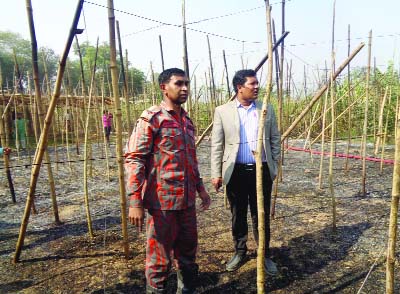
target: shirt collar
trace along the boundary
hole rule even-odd
[[[237,98],[235,99],[236,107],[239,108],[244,108],[242,104],[241,104]],[[250,106],[251,107],[247,108],[248,109],[255,107],[255,101],[253,101],[250,105]]]
[[[173,112],[175,111],[164,102],[166,101],[161,101],[160,106],[161,107],[167,111],[169,112]],[[182,106],[181,109],[181,116],[186,116],[187,114],[187,113],[183,108]]]

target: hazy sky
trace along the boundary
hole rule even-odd
[[[205,19],[209,20],[187,25],[196,31],[187,31],[190,68],[191,72],[195,71],[197,79],[204,79],[204,73],[209,65],[206,33],[209,33],[214,66],[217,78],[217,83],[221,83],[223,68],[222,50],[225,48],[230,78],[237,69],[242,67],[241,57],[242,53],[246,67],[253,68],[266,53],[266,22],[264,1],[256,0],[186,0],[186,19],[188,23]],[[120,23],[123,48],[128,50],[130,63],[147,74],[152,61],[155,72],[161,71],[161,62],[158,35],[162,37],[166,67],[182,67],[182,28],[177,26],[181,25],[182,0],[148,0],[144,1],[126,0],[115,0],[114,5],[116,18]],[[399,21],[400,1],[396,0],[336,0],[335,46],[337,66],[347,57],[347,33],[349,23],[351,27],[351,47],[355,48],[360,42],[367,42],[369,29],[373,31],[372,54],[379,68],[385,69],[389,60],[394,60],[397,68],[399,63],[398,47],[400,34]],[[286,40],[286,60],[293,60],[294,78],[302,82],[305,65],[309,86],[315,81],[318,69],[324,68],[325,59],[330,65],[332,29],[333,0],[286,0],[286,28],[290,33]],[[61,53],[64,47],[77,2],[73,0],[32,0],[38,45],[53,48],[57,53]],[[94,46],[97,36],[103,41],[108,41],[107,0],[92,0],[85,2],[79,28],[86,28],[85,32],[79,36],[81,42],[89,40]],[[0,29],[16,32],[29,39],[25,2],[21,0],[8,1],[0,0],[4,2],[0,14]],[[275,20],[277,36],[281,36],[281,2],[272,0],[272,15]],[[352,65],[365,65],[367,61],[367,45],[355,59]],[[165,23],[172,25],[161,25]]]

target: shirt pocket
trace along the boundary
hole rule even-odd
[[[162,152],[173,153],[178,152],[184,149],[184,144],[182,138],[182,131],[179,125],[175,123],[171,122],[166,122],[164,123],[163,123],[160,129],[160,140],[159,147]]]

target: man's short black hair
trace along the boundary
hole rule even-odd
[[[180,76],[186,76],[186,72],[181,69],[177,68],[169,68],[160,73],[159,77],[158,78],[159,85],[163,84],[168,82],[173,75]]]
[[[238,91],[237,86],[240,85],[244,85],[247,79],[247,77],[256,77],[256,73],[254,70],[250,69],[244,69],[236,72],[233,78],[232,82],[234,89],[237,94]]]

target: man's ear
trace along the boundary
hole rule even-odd
[[[161,84],[160,87],[160,88],[162,91],[166,89],[166,85],[165,84]]]

